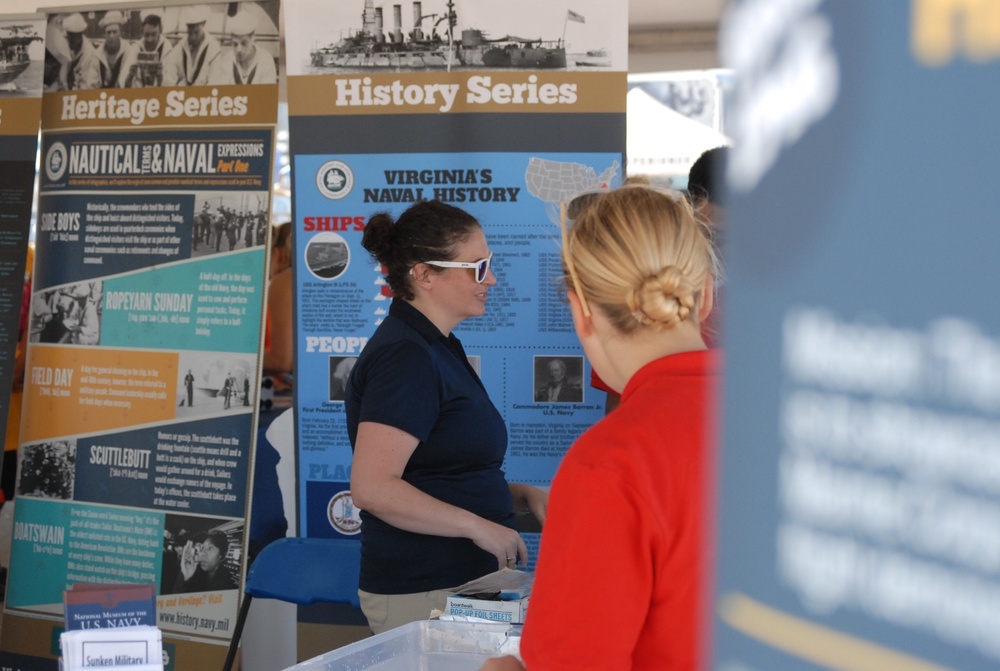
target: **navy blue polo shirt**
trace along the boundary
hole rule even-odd
[[[354,448],[359,422],[373,422],[395,427],[420,440],[402,475],[403,480],[431,496],[502,525],[515,528],[512,497],[501,467],[506,450],[507,431],[503,420],[468,361],[459,340],[454,335],[444,336],[421,312],[405,301],[394,299],[388,315],[365,346],[350,376],[345,400],[348,434]],[[362,510],[362,553],[360,589],[377,594],[403,594],[453,587],[498,569],[496,558],[467,539],[418,534],[399,529]]]

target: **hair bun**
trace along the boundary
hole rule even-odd
[[[627,304],[637,322],[644,325],[661,324],[670,329],[688,318],[695,306],[695,293],[685,273],[676,266],[666,266],[658,274],[647,276],[638,287],[632,289],[626,299]]]
[[[390,263],[395,253],[394,245],[395,239],[395,222],[387,212],[378,212],[370,217],[365,227],[362,237],[361,244],[375,259],[384,264]]]

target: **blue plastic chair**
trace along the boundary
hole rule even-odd
[[[231,671],[252,598],[271,598],[302,605],[309,605],[320,602],[348,603],[360,609],[358,590],[360,566],[360,543],[355,540],[293,537],[279,539],[264,547],[251,564],[246,580],[244,597],[238,616],[223,671]]]

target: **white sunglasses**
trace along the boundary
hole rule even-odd
[[[493,255],[491,251],[489,256],[483,259],[473,262],[435,261],[423,261],[427,265],[445,268],[463,268],[475,270],[475,279],[477,283],[482,283],[487,277]]]

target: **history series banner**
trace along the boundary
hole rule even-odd
[[[490,290],[485,316],[463,322],[455,331],[507,424],[510,437],[505,468],[508,480],[547,486],[563,454],[576,437],[603,415],[605,394],[590,387],[590,371],[573,332],[570,316],[559,290],[558,203],[571,194],[621,183],[625,142],[627,18],[623,5],[586,0],[567,5],[523,1],[435,0],[390,6],[364,0],[334,3],[307,0],[286,6],[287,31],[296,38],[287,44],[296,262],[297,358],[295,380],[301,535],[355,536],[361,524],[349,494],[351,451],[345,425],[343,383],[357,357],[387,311],[389,299],[381,268],[360,245],[367,218],[383,210],[397,216],[418,200],[437,199],[467,210],[482,223],[499,283]],[[561,369],[571,393],[551,400],[544,392],[551,370]],[[537,555],[537,534],[528,534],[533,557]]]
[[[157,615],[169,669],[220,667],[235,623],[247,538],[248,483],[254,452],[273,147],[277,115],[277,0],[135,8],[123,6],[48,15],[37,243],[11,562],[1,644],[7,668],[55,669],[64,590],[74,583],[152,583],[158,587]]]

